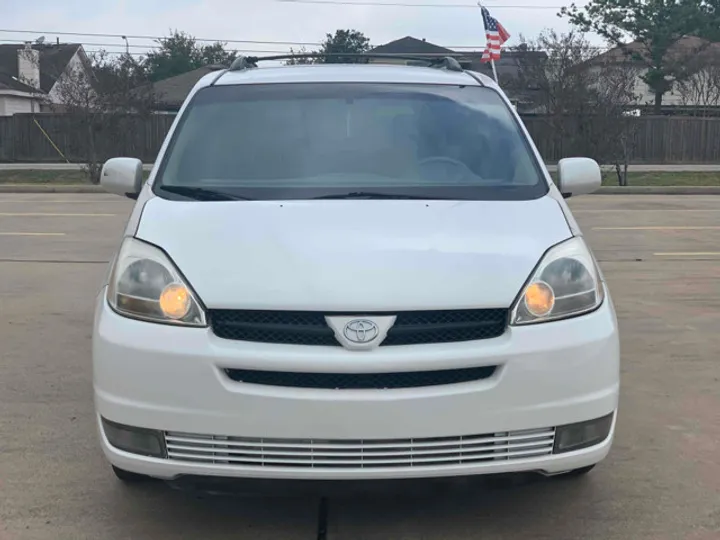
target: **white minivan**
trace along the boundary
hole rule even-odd
[[[448,62],[426,67],[381,64],[265,65],[246,59],[199,81],[180,110],[146,182],[138,159],[116,158],[104,164],[101,183],[110,192],[138,199],[96,304],[93,338],[94,395],[101,446],[119,479],[129,481],[144,479],[360,480],[447,477],[522,472],[581,475],[606,457],[613,441],[619,392],[619,339],[615,312],[603,276],[563,198],[595,191],[602,179],[596,161],[574,157],[559,162],[557,188],[522,122],[501,89],[491,79]]]

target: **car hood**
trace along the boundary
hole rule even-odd
[[[165,249],[208,308],[269,309],[338,311],[368,311],[509,307],[545,251],[572,234],[558,203],[550,197],[525,201],[425,201],[391,200],[178,202],[155,197],[147,201],[135,236]]]

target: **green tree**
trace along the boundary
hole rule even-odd
[[[297,57],[289,59],[285,62],[285,65],[306,65],[316,63],[318,59],[311,57]],[[296,51],[292,48],[290,48],[290,55],[297,55],[312,54],[312,52],[307,50],[306,46],[302,46]]]
[[[93,88],[100,97],[113,94],[127,96],[129,106],[133,102],[130,97],[132,89],[149,84],[149,80],[147,66],[142,57],[137,59],[128,53],[117,56],[113,56],[102,50],[88,57],[94,77]]]
[[[159,48],[148,53],[145,64],[150,80],[154,82],[185,73],[206,65],[215,64],[229,64],[236,56],[236,51],[227,51],[225,43],[217,42],[210,45],[198,44],[194,37],[186,33],[174,30],[169,37],[157,40]]]
[[[361,32],[354,30],[338,30],[333,34],[327,34],[319,52],[326,54],[361,54],[370,50],[370,40]],[[365,61],[356,57],[331,56],[331,57],[320,58],[320,62],[329,63],[358,63]]]
[[[569,7],[563,8],[559,15],[564,16],[584,31],[593,31],[607,40],[611,45],[620,47],[627,57],[647,69],[640,77],[653,92],[655,112],[661,113],[663,96],[672,90],[674,83],[685,80],[694,74],[688,68],[688,60],[697,55],[708,43],[699,39],[694,42],[684,41],[685,46],[678,48],[678,42],[688,36],[716,40],[720,34],[720,0],[590,0],[583,8],[573,4]],[[629,46],[628,39],[634,41],[635,46]]]

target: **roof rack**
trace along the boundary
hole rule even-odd
[[[447,56],[446,57],[438,58],[431,62],[430,67],[437,67],[446,69],[450,71],[463,72],[464,70],[459,61],[453,57]]]
[[[463,68],[458,60],[451,56],[428,55],[414,56],[397,55],[393,54],[353,53],[303,53],[299,54],[292,54],[260,57],[256,56],[240,56],[236,58],[228,68],[229,71],[242,71],[248,69],[256,68],[259,61],[271,61],[297,59],[330,58],[345,59],[364,59],[368,60],[373,59],[387,59],[406,60],[427,63],[427,67],[446,69],[449,71],[464,72]],[[357,63],[368,63],[366,62],[354,62]]]
[[[259,58],[250,56],[238,56],[231,64],[228,69],[231,71],[239,71],[251,68],[256,68]]]

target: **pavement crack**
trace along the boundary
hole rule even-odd
[[[316,540],[326,540],[327,538],[328,505],[328,501],[326,497],[322,497],[320,500],[318,510],[318,518],[317,533]]]

